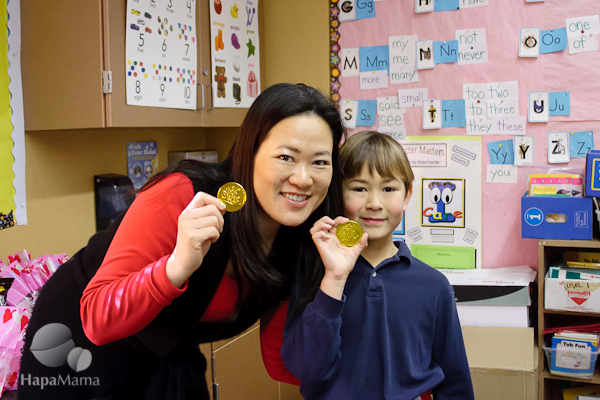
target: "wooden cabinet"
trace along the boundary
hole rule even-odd
[[[600,314],[582,313],[565,311],[547,310],[544,305],[544,278],[549,267],[564,260],[564,252],[570,250],[593,251],[600,251],[600,241],[596,240],[589,241],[557,240],[539,239],[539,248],[538,289],[538,319],[537,330],[539,364],[539,399],[562,399],[561,387],[563,381],[579,382],[575,385],[600,384],[600,374],[598,364],[593,379],[581,379],[550,374],[547,359],[542,347],[544,343],[550,344],[550,335],[544,336],[542,331],[548,327],[571,326],[581,324],[600,323]]]
[[[200,83],[204,85],[204,109],[196,111],[149,107],[127,106],[125,88],[125,65],[126,0],[94,0],[86,1],[64,0],[57,2],[27,0],[21,2],[22,42],[21,51],[25,121],[25,130],[54,130],[111,127],[190,127],[213,126],[239,126],[248,109],[212,109],[209,7],[209,0],[196,0],[198,63],[197,73]],[[103,94],[103,71],[112,71],[112,93]],[[198,109],[202,104],[202,89],[198,85]]]
[[[269,376],[263,363],[260,346],[260,326],[257,324],[234,338],[221,341],[203,344],[199,347],[208,362],[206,377],[210,389],[212,383],[213,390],[210,394],[212,400],[302,400],[298,386],[277,382]]]

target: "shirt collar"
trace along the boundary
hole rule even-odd
[[[361,254],[358,259],[366,265],[370,265],[369,270],[373,268],[379,268],[391,262],[399,262],[403,257],[407,262],[407,266],[410,266],[412,262],[412,256],[410,251],[408,247],[404,241],[398,240],[400,241],[394,241],[395,246],[398,248],[398,252],[391,257],[385,260],[377,266],[371,266]]]
[[[394,241],[394,243],[398,248],[398,253],[392,258],[397,258],[395,259],[399,260],[404,257],[408,262],[409,267],[410,266],[412,261],[412,256],[410,251],[408,247],[404,241],[398,240],[399,241]]]

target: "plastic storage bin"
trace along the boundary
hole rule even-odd
[[[594,376],[595,364],[600,350],[594,352],[589,349],[583,350],[560,348],[555,348],[543,346],[548,362],[550,373],[556,375],[574,377],[584,379],[590,379]]]

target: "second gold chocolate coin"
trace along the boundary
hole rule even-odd
[[[217,194],[217,198],[221,201],[226,205],[226,211],[230,212],[234,212],[240,210],[244,205],[246,201],[246,194],[245,190],[241,184],[234,182],[228,182],[220,187]]]
[[[351,220],[346,223],[341,225],[337,227],[336,235],[339,241],[346,246],[350,247],[355,245],[359,243],[362,237],[363,233],[362,229],[358,223]]]

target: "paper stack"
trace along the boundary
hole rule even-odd
[[[440,270],[447,278],[454,289],[458,313],[461,325],[479,326],[529,327],[529,309],[531,302],[529,286],[534,280],[537,272],[528,266],[516,266],[516,267],[463,270]]]

